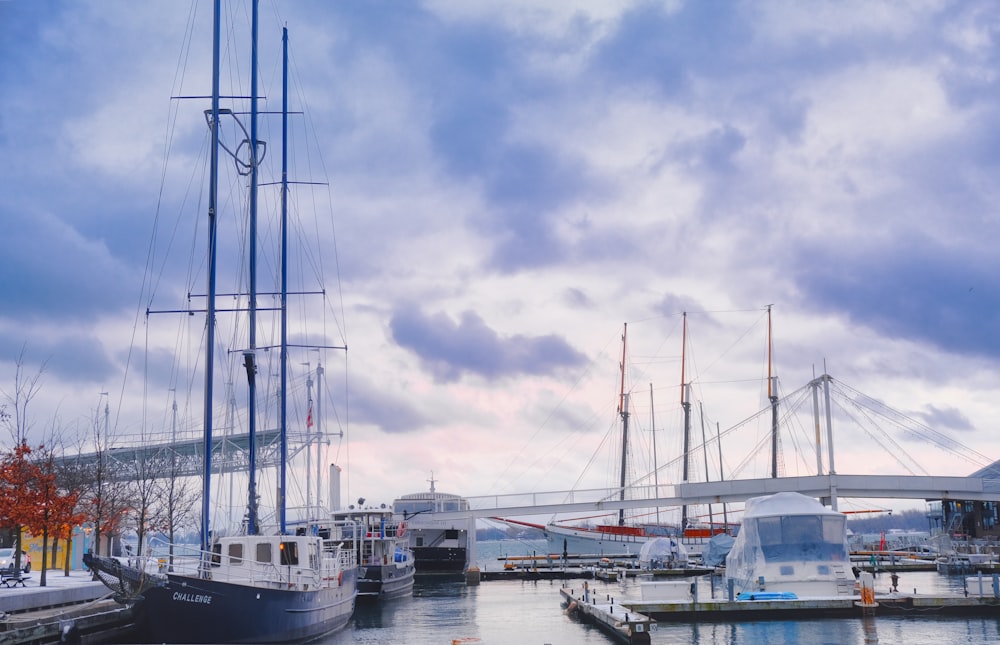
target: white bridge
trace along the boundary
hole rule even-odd
[[[906,499],[973,501],[1000,501],[1000,479],[972,477],[866,475],[827,474],[814,476],[788,477],[686,483],[644,487],[629,487],[629,499],[621,500],[621,489],[599,489],[482,496],[466,498],[470,507],[468,511],[435,512],[435,520],[455,520],[471,518],[510,517],[567,513],[602,513],[612,511],[729,502],[741,502],[751,497],[783,492],[797,492],[822,499],[835,505],[837,498]]]

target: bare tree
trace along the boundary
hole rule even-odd
[[[82,509],[88,521],[92,523],[94,528],[94,552],[101,555],[102,535],[112,535],[120,529],[124,516],[132,503],[125,485],[115,473],[116,463],[111,456],[111,443],[108,407],[106,403],[102,419],[99,408],[93,420],[92,430],[94,459],[81,467],[90,483],[81,502]],[[110,555],[110,542],[107,555]]]
[[[163,506],[160,502],[164,486],[162,479],[169,475],[169,460],[164,458],[166,450],[158,450],[152,458],[144,459],[136,452],[134,458],[124,465],[128,480],[127,487],[132,504],[127,513],[129,522],[137,533],[137,553],[142,554],[145,546],[146,534],[151,530],[158,531],[164,528]]]
[[[38,393],[47,361],[42,363],[35,374],[30,377],[26,375],[26,345],[24,345],[15,361],[15,378],[13,391],[0,390],[0,394],[5,399],[4,414],[0,414],[0,419],[9,430],[13,445],[19,445],[27,439],[27,435],[31,425],[28,409],[29,405]],[[12,411],[5,410],[7,405],[11,407]]]

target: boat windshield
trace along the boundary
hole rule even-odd
[[[841,516],[827,515],[791,515],[787,516],[759,518],[753,521],[759,537],[761,550],[767,561],[827,561],[848,560],[844,538],[845,518]]]
[[[397,501],[394,505],[394,512],[410,516],[420,513],[434,512],[434,505],[433,500],[406,500],[404,501]]]

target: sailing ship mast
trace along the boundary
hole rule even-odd
[[[682,343],[681,374],[681,403],[684,413],[683,457],[682,464],[682,482],[687,482],[689,478],[689,461],[691,410],[689,387],[685,381],[686,343],[686,312],[683,312]],[[688,508],[686,504],[682,506],[681,530],[682,534],[686,530],[688,521]]]
[[[255,354],[257,347],[257,214],[258,170],[259,165],[257,132],[258,120],[258,0],[252,1],[251,49],[251,117],[249,151],[250,157],[249,172],[250,178],[249,201],[249,304],[249,347],[243,356],[248,378],[248,465],[249,471],[247,513],[247,534],[252,535],[258,531],[256,483],[256,433],[257,411],[255,379],[257,368],[255,362]]]
[[[212,449],[214,366],[217,246],[217,209],[219,146],[220,52],[221,0],[214,1],[213,58],[211,112],[211,132],[210,173],[208,207],[208,263],[206,315],[206,349],[204,403],[204,453],[200,542],[201,552],[209,550],[209,530],[211,463],[210,457]]]
[[[279,421],[280,437],[280,446],[279,479],[277,495],[277,504],[279,531],[282,536],[287,532],[286,501],[287,466],[287,366],[288,362],[287,351],[288,347],[287,338],[287,256],[288,240],[287,207],[288,185],[287,156],[288,76],[288,30],[285,26],[282,31],[282,75],[282,132],[280,221],[281,231],[280,344],[280,417]]]
[[[625,323],[622,338],[622,359],[620,364],[621,372],[621,383],[618,412],[622,421],[622,450],[620,480],[620,500],[625,501],[627,466],[628,436],[628,421],[629,417],[627,396],[625,392],[626,362],[627,340],[627,323]],[[618,526],[624,526],[625,522],[623,507],[619,511]]]
[[[768,321],[767,336],[768,364],[768,397],[771,404],[772,419],[771,456],[771,478],[778,478],[778,400],[776,382],[776,377],[772,375],[772,337],[771,314],[771,305],[767,305],[767,312]]]

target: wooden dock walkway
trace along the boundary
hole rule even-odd
[[[580,587],[572,588],[564,587],[560,589],[565,610],[569,614],[594,625],[616,641],[630,645],[650,643],[650,633],[656,631],[656,621],[625,606],[609,594],[596,592],[585,581]]]

